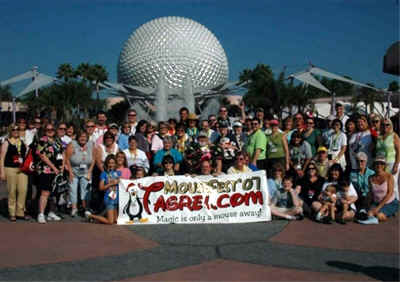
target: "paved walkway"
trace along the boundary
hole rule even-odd
[[[86,223],[84,219],[65,216],[64,222],[39,225],[35,221],[11,223],[4,217],[0,215],[0,281],[51,280],[85,281],[89,280],[126,281],[289,281],[298,280],[305,281],[325,281],[352,280],[359,281],[374,280],[399,281],[399,216],[379,225],[363,225],[352,223],[345,225],[324,225],[305,220],[296,222],[276,221],[264,223],[213,225],[151,225],[109,226]],[[4,193],[0,193],[0,199],[4,197]]]
[[[365,226],[353,223],[345,225],[322,225],[306,220],[299,222],[274,221],[266,223],[211,225],[154,225],[108,226],[87,223],[81,218],[71,218],[67,216],[63,222],[40,225],[35,222],[23,222],[12,223],[0,216],[0,280],[58,280],[161,281],[213,281],[322,280],[355,280],[359,281],[372,280],[399,280],[399,229],[398,216],[382,224]]]

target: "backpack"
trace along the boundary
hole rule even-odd
[[[61,194],[65,192],[69,189],[68,182],[67,178],[62,174],[59,174],[55,176],[55,177],[52,184],[52,193],[57,194]]]

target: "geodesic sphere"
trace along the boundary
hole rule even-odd
[[[204,26],[190,19],[179,17],[162,17],[146,23],[138,28],[125,43],[119,57],[118,68],[118,81],[125,84],[134,85],[145,87],[156,87],[160,76],[163,74],[165,78],[165,86],[173,89],[182,88],[187,76],[191,78],[193,87],[212,88],[224,84],[228,78],[228,65],[227,58],[223,49],[216,37]]]

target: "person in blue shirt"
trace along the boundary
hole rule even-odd
[[[86,218],[95,220],[100,223],[107,224],[113,224],[117,223],[118,214],[119,192],[118,186],[119,180],[121,176],[121,171],[117,171],[117,164],[115,156],[111,154],[106,157],[104,164],[104,171],[100,174],[100,179],[99,190],[105,191],[104,198],[104,203],[106,207],[106,217],[91,214],[91,211],[86,211],[85,214]]]
[[[163,142],[164,148],[160,150],[157,151],[155,155],[153,160],[153,164],[155,172],[161,175],[163,170],[162,169],[162,161],[165,155],[170,155],[173,157],[174,161],[174,169],[175,173],[179,172],[180,170],[180,165],[182,162],[183,158],[181,153],[177,150],[173,148],[172,149],[173,143],[173,138],[169,136],[166,136],[163,140]]]
[[[121,151],[123,151],[129,148],[129,140],[128,142],[129,137],[131,134],[131,127],[129,123],[128,122],[124,122],[122,127],[121,130],[121,134],[119,134],[118,139],[118,147],[119,147]]]
[[[369,177],[375,174],[375,172],[367,167],[368,159],[367,153],[360,152],[356,155],[356,159],[358,163],[358,170],[353,170],[350,174],[350,180],[354,187],[358,195],[358,199],[356,203],[357,208],[358,212],[357,216],[366,219],[367,217],[367,213],[366,211],[368,207],[369,201],[368,195],[370,191],[369,186]]]

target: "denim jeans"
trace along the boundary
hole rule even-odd
[[[90,191],[87,190],[88,181],[89,182],[85,176],[74,176],[72,183],[70,183],[70,197],[72,204],[77,204],[78,200],[78,184],[80,188],[80,198],[81,200],[85,200],[87,202],[89,201]]]

